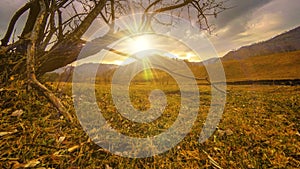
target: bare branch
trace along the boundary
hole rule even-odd
[[[114,0],[110,0],[111,4],[111,12],[112,20],[112,24],[115,20],[115,2],[114,4],[115,1]]]
[[[183,3],[169,6],[158,9],[155,10],[154,13],[159,13],[172,10],[183,7],[187,5],[193,1],[191,0],[185,0]]]
[[[59,10],[57,10],[58,16],[58,41],[62,41],[63,37],[63,30],[62,25],[63,27],[62,18],[62,12]]]
[[[102,0],[104,1],[100,1],[100,3],[95,6],[95,7],[82,22],[74,31],[71,35],[73,37],[77,38],[77,39],[81,38],[81,37],[86,31],[92,23],[97,16],[98,16],[100,12],[104,7],[106,3],[106,0]]]
[[[14,29],[14,27],[16,23],[20,16],[26,12],[32,5],[32,1],[25,4],[25,5],[16,12],[10,21],[9,26],[8,25],[7,31],[4,37],[1,41],[1,46],[7,46],[8,43],[12,33]]]
[[[163,0],[157,0],[155,1],[148,6],[145,10],[144,13],[148,13],[151,7],[152,7],[162,1]]]

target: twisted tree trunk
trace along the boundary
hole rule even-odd
[[[38,36],[42,30],[40,26],[42,23],[43,25],[44,18],[46,14],[46,5],[43,1],[39,1],[40,7],[40,9],[35,21],[34,25],[30,34],[30,37],[28,42],[27,53],[26,66],[27,64],[27,74],[29,85],[34,87],[39,90],[43,92],[43,93],[52,103],[58,110],[61,113],[66,117],[67,117],[70,122],[73,122],[73,118],[65,108],[57,97],[47,88],[37,80],[35,73],[35,65],[36,49],[36,45],[39,38],[39,36]]]

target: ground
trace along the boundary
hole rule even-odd
[[[0,168],[17,168],[30,167],[63,168],[188,168],[300,168],[300,86],[269,86],[265,85],[237,86],[227,86],[228,91],[225,111],[216,131],[203,145],[197,142],[210,105],[210,88],[204,85],[199,87],[200,95],[200,105],[197,119],[188,135],[180,143],[170,150],[162,154],[146,158],[127,158],[114,155],[91,141],[78,122],[71,124],[56,111],[53,107],[41,94],[34,91],[29,92],[19,84],[0,90],[0,106],[1,116],[0,137]],[[98,84],[96,88],[98,106],[102,108],[104,117],[119,131],[133,137],[141,137],[152,136],[164,131],[170,126],[178,114],[178,106],[179,91],[176,85],[160,86],[167,93],[168,107],[159,121],[148,124],[138,125],[127,120],[118,115],[110,96],[110,86]],[[145,87],[145,83],[130,87],[132,103],[137,109],[144,110],[150,107],[146,99],[149,92],[149,86]],[[75,114],[71,97],[71,85],[67,83],[48,84],[67,107],[71,113]]]

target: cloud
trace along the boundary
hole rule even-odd
[[[228,12],[221,13],[219,18],[217,18],[216,22],[216,26],[215,37],[210,37],[220,55],[226,54],[229,50],[236,49],[242,46],[254,43],[260,41],[266,40],[272,37],[297,26],[300,24],[299,18],[300,14],[299,8],[300,4],[298,0],[291,0],[287,1],[283,0],[267,0],[239,1],[235,0],[230,3],[232,4],[236,4],[235,8],[228,10]]]
[[[236,22],[236,20],[239,20],[243,22],[244,24],[243,20],[247,19],[249,14],[250,14],[256,9],[270,2],[272,0],[252,0],[248,1],[236,0],[231,0],[226,3],[226,6],[230,8],[231,9],[226,10],[218,16],[216,24],[217,28],[218,29],[222,29],[222,28],[227,26],[232,22]]]
[[[278,33],[278,29],[276,28],[280,27],[283,22],[282,14],[278,13],[266,13],[261,15],[257,15],[257,17],[253,17],[252,19],[248,21],[245,31],[241,33],[237,34],[233,41],[235,41],[239,43],[248,43],[265,40],[272,36],[273,36]]]
[[[215,24],[217,29],[216,34],[219,35],[219,34],[226,37],[231,37],[243,32],[247,30],[247,24],[250,19],[251,21],[251,18],[254,12],[259,8],[272,1],[270,0],[256,0],[246,1],[236,0],[232,0],[226,5],[230,7],[232,7],[231,8],[221,13],[217,20]]]
[[[220,56],[222,56],[230,50],[239,48],[239,47],[260,41],[268,39],[276,35],[300,25],[299,15],[300,17],[300,5],[299,0],[288,0],[290,1],[282,0],[229,0],[226,5],[233,8],[227,10],[222,13],[215,19],[211,18],[211,22],[215,25],[216,29],[214,34],[217,35],[210,38]],[[0,38],[2,38],[7,28],[8,23],[16,10],[26,3],[24,0],[0,0]],[[18,24],[23,24],[26,20],[26,14],[19,19]],[[100,25],[95,26],[90,28],[88,33],[85,35],[89,35],[90,32],[94,32]],[[18,27],[17,34],[21,31],[21,27]]]

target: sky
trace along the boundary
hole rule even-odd
[[[211,36],[209,34],[209,39],[215,49],[218,56],[221,57],[231,50],[235,50],[243,46],[269,39],[277,35],[294,28],[300,25],[300,0],[229,0],[225,5],[231,8],[223,12],[215,19],[211,17],[210,22],[214,24],[214,30]],[[0,38],[2,38],[6,30],[8,23],[14,12],[24,4],[25,0],[0,0]],[[21,25],[25,22],[26,16],[23,16],[18,23]],[[17,28],[17,33],[21,31],[21,30]]]
[[[294,28],[300,26],[300,0],[230,0],[227,4],[232,7],[232,8],[221,13],[214,22],[216,29],[214,33],[217,36],[211,37],[211,39],[219,54],[223,55],[230,50],[234,50],[244,45],[248,45],[257,42],[266,40],[284,32]]]

